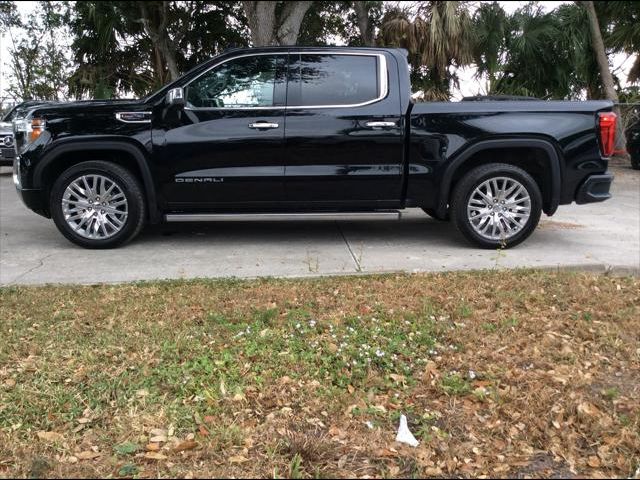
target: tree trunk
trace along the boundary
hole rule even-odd
[[[162,69],[160,83],[164,83],[163,78],[165,65],[168,71],[168,76],[170,81],[176,80],[179,76],[179,72],[177,66],[175,51],[175,45],[178,39],[171,40],[167,30],[169,1],[164,1],[157,5],[150,2],[151,8],[157,7],[157,11],[149,12],[146,2],[140,2],[141,20],[145,31],[151,40],[156,51],[159,52],[162,60]]]
[[[171,47],[170,43],[174,43],[167,38],[165,38],[161,44],[161,51],[166,62],[169,75],[169,80],[172,81],[176,80],[180,75],[178,70],[176,58],[175,53],[175,48]]]
[[[615,85],[608,61],[597,15],[595,9],[593,1],[582,1],[581,3],[587,11],[592,42],[594,52],[598,65],[604,89],[605,97],[615,103],[614,110],[618,117],[615,147],[616,151],[621,151],[626,152],[626,141],[623,129],[622,120],[620,110],[617,104],[619,100],[615,89]]]
[[[299,32],[303,19],[313,2],[311,1],[292,1],[285,3],[281,14],[278,19],[278,24],[279,26],[276,37],[279,45],[295,45],[298,38]]]
[[[277,1],[242,1],[245,14],[247,18],[250,30],[253,47],[276,45],[275,35],[276,13]]]
[[[289,1],[284,3],[280,15],[276,15],[278,1],[243,1],[243,7],[248,20],[253,47],[276,45],[295,45],[303,19],[313,2],[311,1]]]
[[[353,7],[355,11],[359,30],[364,46],[375,46],[375,33],[369,17],[369,8],[366,1],[356,1],[353,2]]]

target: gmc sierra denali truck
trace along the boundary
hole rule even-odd
[[[120,245],[136,236],[146,223],[223,220],[229,218],[279,218],[290,214],[314,216],[400,214],[401,209],[418,206],[435,219],[450,219],[469,241],[484,248],[510,247],[524,241],[536,227],[542,212],[552,216],[560,204],[598,202],[608,198],[612,177],[606,170],[613,146],[616,119],[610,102],[492,101],[412,103],[406,51],[386,48],[344,48],[274,47],[230,50],[194,68],[177,80],[142,100],[85,101],[36,107],[14,125],[15,141],[14,183],[28,208],[53,220],[64,237],[86,248],[106,248]]]

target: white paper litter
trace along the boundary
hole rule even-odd
[[[417,447],[419,444],[419,442],[414,436],[409,429],[407,424],[407,420],[405,415],[400,415],[400,422],[396,439],[397,442],[405,443],[410,445],[413,447]]]

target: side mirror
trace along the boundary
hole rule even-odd
[[[183,88],[173,88],[167,92],[166,97],[166,101],[168,106],[175,106],[180,108],[184,107],[186,102],[184,96],[184,92]]]

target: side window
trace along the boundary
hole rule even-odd
[[[275,56],[259,55],[255,56],[242,57],[228,61],[209,71],[188,85],[186,93],[187,106],[194,108],[225,108],[267,107],[284,105],[285,77],[285,55]]]
[[[288,89],[288,105],[295,106],[313,106],[348,105],[364,103],[378,98],[380,94],[380,88],[378,74],[378,57],[371,55],[310,54],[309,54],[291,55],[289,70],[290,79]]]

